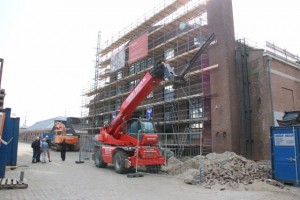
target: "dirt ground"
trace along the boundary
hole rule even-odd
[[[6,170],[5,178],[19,178],[21,171],[24,171],[25,177],[28,184],[28,189],[6,189],[0,190],[0,199],[3,200],[42,200],[54,199],[73,200],[92,200],[96,199],[117,200],[117,199],[130,200],[140,199],[147,200],[166,200],[170,199],[175,200],[180,199],[199,200],[197,199],[214,200],[230,200],[235,199],[244,200],[248,199],[265,200],[273,199],[296,200],[300,200],[300,188],[290,186],[286,186],[282,189],[262,182],[247,185],[247,190],[243,188],[228,189],[222,190],[217,185],[210,189],[205,188],[203,184],[199,185],[191,185],[184,183],[183,174],[175,176],[147,175],[137,178],[129,178],[125,175],[116,174],[111,165],[106,169],[100,169],[95,167],[93,163],[87,162],[80,164],[74,162],[79,160],[79,152],[67,152],[66,161],[61,161],[59,152],[51,151],[52,162],[43,164],[39,163],[33,164],[31,162],[32,151],[29,144],[25,143],[19,143],[18,151],[17,168],[13,170]]]

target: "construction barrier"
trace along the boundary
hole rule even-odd
[[[95,150],[94,143],[94,135],[90,135],[82,134],[80,136],[79,143],[80,147],[79,156],[79,161],[89,161],[94,162],[94,152],[95,154],[94,148]]]

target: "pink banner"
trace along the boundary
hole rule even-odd
[[[148,55],[148,33],[146,33],[144,34],[130,42],[129,45],[129,56],[128,63],[130,64]]]

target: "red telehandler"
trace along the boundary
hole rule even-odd
[[[120,110],[117,115],[110,124],[100,128],[100,133],[95,136],[95,167],[104,168],[109,164],[113,164],[116,172],[121,174],[126,173],[132,168],[139,166],[145,166],[148,172],[157,173],[162,165],[166,164],[166,159],[161,153],[157,145],[158,141],[158,136],[155,132],[154,124],[150,120],[138,118],[131,118],[132,114],[135,110],[151,91],[153,91],[163,78],[168,78],[177,87],[185,83],[184,77],[186,73],[195,62],[197,58],[201,55],[214,39],[215,35],[213,33],[203,44],[196,54],[178,76],[174,75],[171,67],[163,61],[160,61],[148,72],[144,76],[127,97],[120,106]]]

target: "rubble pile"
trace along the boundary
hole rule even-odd
[[[166,170],[168,174],[172,175],[176,175],[184,179],[185,183],[190,184],[197,184],[201,181],[207,189],[216,184],[232,187],[230,188],[238,188],[241,184],[246,185],[250,184],[256,181],[266,182],[271,176],[271,170],[270,166],[259,165],[255,161],[249,160],[232,152],[226,152],[221,154],[212,153],[205,156],[197,156],[187,160],[185,162],[181,162],[174,157],[169,159],[169,166]]]

